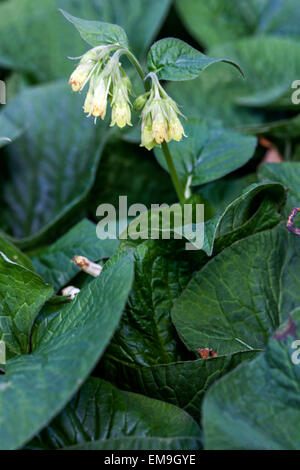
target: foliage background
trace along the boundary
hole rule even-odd
[[[0,148],[0,251],[20,265],[10,265],[4,256],[0,256],[0,334],[10,346],[6,375],[0,377],[0,447],[5,449],[28,448],[169,449],[227,448],[299,449],[300,369],[291,363],[292,343],[299,330],[299,240],[284,229],[284,222],[292,206],[300,204],[300,127],[299,106],[291,103],[291,83],[299,78],[300,3],[296,0],[176,0],[0,0],[0,78],[7,83],[7,105],[1,106],[0,133],[14,141]],[[189,254],[178,241],[149,240],[131,247],[115,242],[100,243],[95,236],[96,207],[103,203],[117,204],[119,195],[127,195],[130,203],[171,203],[177,200],[159,150],[150,153],[138,146],[139,136],[135,130],[118,131],[109,127],[109,119],[95,125],[82,114],[83,97],[73,94],[66,83],[75,63],[66,58],[80,55],[88,48],[77,32],[58,12],[59,7],[78,17],[120,24],[126,31],[132,47],[143,64],[152,41],[174,35],[212,57],[225,57],[237,61],[247,76],[244,82],[236,70],[223,63],[213,65],[193,81],[165,83],[169,94],[176,99],[186,117],[188,139],[172,147],[176,167],[184,183],[189,176],[196,201],[206,203],[206,236],[203,250]],[[98,262],[111,258],[100,278],[92,282],[68,261],[76,254],[83,254]],[[73,305],[54,295],[71,282],[84,289]],[[219,357],[202,360],[197,348],[214,348]],[[141,83],[134,79],[136,91],[142,91]],[[274,331],[286,321],[279,334]]]

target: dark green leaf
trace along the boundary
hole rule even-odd
[[[298,310],[280,329],[269,342],[266,351],[253,361],[235,370],[216,384],[207,394],[204,404],[204,421],[205,441],[207,449],[262,450],[300,450],[299,420],[300,416],[300,370],[298,362],[292,361],[299,361],[299,348],[295,342],[300,336],[300,315]]]
[[[190,279],[193,269],[193,258],[190,253],[177,255],[175,251],[172,255],[172,245],[153,240],[148,240],[137,247],[135,253],[135,279],[132,292],[127,306],[116,334],[108,348],[106,354],[108,358],[116,359],[129,364],[148,365],[173,362],[187,357],[186,352],[179,340],[170,318],[170,312],[174,302]]]
[[[16,247],[6,238],[2,236],[0,231],[0,252],[4,253],[5,256],[14,262],[28,269],[33,271],[34,269],[32,264],[29,258]]]
[[[221,58],[214,58],[206,56],[183,41],[175,38],[166,38],[157,42],[152,46],[148,55],[148,65],[149,69],[157,74],[160,79],[165,80],[179,81],[186,80],[191,80],[197,78],[201,72],[211,65],[220,62],[224,62],[232,65],[238,69],[243,76],[243,73],[238,64],[230,60]]]
[[[42,306],[53,293],[52,287],[48,285],[37,275],[28,269],[10,260],[0,251],[0,328],[1,340],[5,342],[7,349],[8,357],[18,354],[25,354],[29,352],[30,346],[30,335],[33,324]]]
[[[49,85],[28,89],[7,105],[3,111],[4,115],[17,125],[23,125],[26,121],[26,131],[18,140],[6,148],[7,155],[5,159],[8,167],[8,174],[2,177],[2,195],[5,204],[1,214],[2,227],[6,227],[14,236],[32,244],[48,240],[50,231],[57,236],[57,225],[60,224],[60,231],[64,229],[62,221],[66,222],[71,212],[78,218],[80,205],[92,186],[103,146],[108,135],[105,124],[94,126],[93,122],[86,119],[81,110],[82,100],[77,94],[72,94],[64,83],[55,83]]]
[[[136,450],[140,448],[144,450],[156,448],[157,450],[164,449],[201,449],[201,430],[194,421],[183,411],[171,405],[136,394],[120,391],[107,382],[92,378],[86,382],[77,395],[54,421],[32,441],[28,447],[35,449],[75,449],[82,450],[91,448],[96,449],[119,449]]]
[[[86,257],[95,262],[112,256],[117,249],[119,244],[118,240],[98,240],[96,233],[96,225],[87,220],[83,220],[55,243],[44,249],[35,256],[32,260],[35,268],[38,273],[57,290],[64,286],[80,271],[71,260],[77,255]]]
[[[79,294],[75,300],[64,308],[49,324],[46,333],[39,338],[39,342],[31,355],[23,355],[8,361],[6,366],[7,372],[5,376],[0,376],[0,413],[3,418],[0,423],[0,448],[8,450],[18,448],[26,443],[37,433],[48,424],[53,417],[57,415],[78,389],[95,365],[110,341],[120,319],[132,283],[133,273],[133,266],[132,259],[127,256],[113,264]]]
[[[285,228],[280,227],[273,230],[254,235],[238,242],[225,250],[206,265],[192,280],[176,303],[172,313],[172,319],[181,338],[191,350],[207,347],[212,348],[219,354],[226,354],[239,351],[264,348],[269,337],[279,325],[299,305],[300,255],[300,240],[288,232]]]
[[[143,367],[133,367],[125,364],[117,359],[107,363],[104,361],[103,369],[104,375],[114,381],[120,388],[136,392],[150,397],[168,402],[179,407],[187,412],[198,422],[200,422],[202,401],[207,390],[213,383],[243,362],[252,359],[257,355],[256,351],[236,353],[231,356],[221,356],[203,360],[189,361]]]

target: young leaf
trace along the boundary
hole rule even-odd
[[[201,72],[214,63],[223,62],[230,64],[237,68],[243,77],[243,72],[237,63],[227,59],[217,58],[213,58],[206,56],[183,41],[175,38],[165,38],[155,43],[151,48],[148,55],[148,66],[150,70],[156,73],[160,79],[165,80],[179,81],[186,80],[191,80],[197,78]]]
[[[8,357],[18,354],[28,354],[30,347],[30,335],[33,324],[43,304],[49,299],[53,292],[52,287],[46,284],[38,275],[18,264],[8,259],[4,254],[0,252],[0,334],[1,340],[5,342],[7,349]]]
[[[78,18],[75,17],[60,8],[61,12],[67,20],[73,24],[79,32],[82,38],[90,45],[94,47],[96,46],[103,45],[117,44],[125,48],[129,48],[128,40],[127,36],[124,30],[120,26],[113,24],[95,21],[90,21]]]
[[[203,424],[204,428],[206,449],[222,450],[226,449],[245,450],[299,450],[300,444],[299,422],[300,418],[300,399],[299,395],[300,385],[299,350],[296,339],[300,338],[300,314],[298,309],[269,341],[266,351],[253,361],[242,366],[222,379],[210,389],[205,399],[203,408],[204,416]]]
[[[172,313],[172,319],[180,336],[187,346],[192,350],[205,347],[212,348],[219,354],[226,354],[239,351],[264,348],[270,336],[275,330],[299,304],[300,262],[300,239],[289,232],[281,226],[271,231],[266,231],[247,238],[226,249],[211,261],[201,270],[194,277],[176,303]]]
[[[218,179],[232,172],[247,163],[254,154],[256,147],[256,138],[225,129],[220,122],[210,121],[203,119],[190,118],[183,123],[187,137],[180,142],[172,142],[169,144],[177,174],[183,183],[184,187],[201,185]],[[156,147],[155,154],[157,159],[164,169],[168,169],[162,150]]]
[[[162,450],[197,449],[201,448],[201,432],[199,427],[187,413],[171,405],[139,395],[118,390],[107,382],[94,378],[90,378],[58,417],[29,444],[26,448],[50,450],[61,449],[83,450],[87,449],[134,450],[141,449],[146,450],[151,449]]]
[[[42,278],[54,286],[55,289],[58,290],[69,282],[80,270],[75,264],[71,262],[75,255],[84,256],[95,262],[105,258],[109,258],[114,254],[117,249],[119,244],[118,240],[98,240],[96,233],[96,225],[86,219],[74,227],[56,242],[38,253],[32,260],[35,268]]]
[[[56,416],[79,388],[96,364],[109,342],[118,324],[132,284],[133,276],[133,263],[130,256],[125,256],[113,264],[79,294],[75,300],[64,308],[49,324],[49,328],[40,339],[32,354],[19,356],[9,361],[6,365],[6,375],[0,377],[0,415],[5,418],[0,421],[0,449],[10,450],[19,448],[30,440]]]

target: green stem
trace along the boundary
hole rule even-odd
[[[184,189],[180,181],[176,171],[170,150],[168,145],[165,141],[162,145],[162,148],[171,178],[180,202],[184,202],[185,198]],[[148,92],[150,88],[145,81],[146,76],[139,62],[133,53],[126,49],[122,49],[120,52],[126,55],[130,61],[136,69],[139,75],[143,82],[146,92]]]
[[[180,202],[184,202],[185,199],[184,190],[178,176],[175,168],[170,150],[168,144],[165,142],[162,143],[162,148],[171,177],[172,181],[177,193]]]

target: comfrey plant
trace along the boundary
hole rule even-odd
[[[170,174],[180,202],[184,201],[185,197],[183,185],[176,171],[168,145],[172,141],[181,141],[186,135],[180,117],[184,117],[180,110],[178,105],[167,93],[161,84],[161,80],[188,80],[197,78],[201,71],[210,65],[217,62],[227,62],[235,66],[241,71],[238,65],[228,59],[214,59],[206,56],[182,41],[174,38],[169,38],[158,41],[151,47],[148,57],[148,71],[144,71],[142,66],[130,48],[125,31],[117,25],[92,21],[82,20],[62,11],[63,15],[76,27],[85,41],[94,47],[80,58],[80,62],[70,78],[70,84],[74,92],[82,92],[88,84],[89,86],[84,105],[84,111],[90,117],[105,119],[109,102],[112,110],[111,125],[121,128],[132,125],[131,116],[132,110],[141,112],[141,146],[151,151],[154,147],[161,146],[163,151]],[[145,89],[145,94],[138,96],[133,105],[129,96],[134,94],[131,82],[123,67],[122,60],[123,55],[127,57],[143,81]]]

